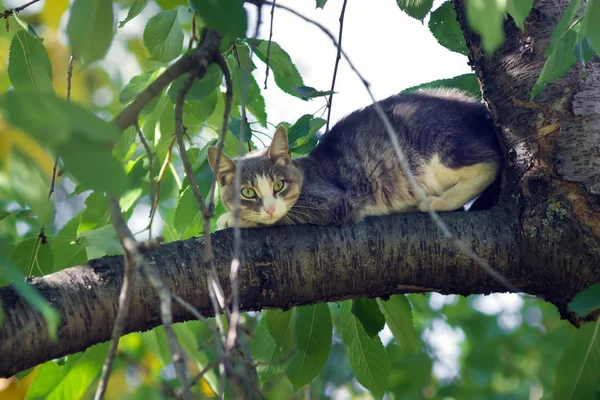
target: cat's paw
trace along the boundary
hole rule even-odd
[[[434,211],[449,211],[452,209],[449,203],[444,199],[440,197],[434,196],[427,196],[419,205],[419,211],[424,212],[428,212],[430,208]]]
[[[234,226],[234,218],[233,213],[227,212],[226,212],[219,217],[217,221],[217,225],[219,229],[226,229]]]

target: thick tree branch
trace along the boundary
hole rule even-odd
[[[243,230],[239,277],[240,311],[276,308],[287,309],[292,306],[364,296],[369,297],[411,292],[430,292],[469,294],[506,290],[445,238],[426,214],[400,214],[386,217],[372,218],[360,224],[341,227],[294,226]],[[30,281],[59,311],[63,318],[56,343],[51,343],[44,318],[10,287],[0,288],[0,299],[5,311],[5,320],[0,330],[0,376],[7,376],[50,359],[83,350],[93,344],[108,340],[116,317],[118,297],[123,277],[123,257],[113,256],[91,261],[86,264]],[[600,270],[592,268],[595,260],[587,257],[576,230],[563,231],[559,242],[540,242],[536,248],[524,247],[519,234],[520,228],[517,217],[498,207],[491,211],[464,213],[446,213],[443,217],[451,229],[496,269],[527,293],[537,295],[557,305],[563,313],[573,294],[600,280]],[[164,244],[146,253],[146,260],[158,270],[166,287],[194,306],[204,315],[213,315],[205,268],[202,238]],[[124,332],[145,331],[161,324],[159,296],[146,280],[141,280],[133,290],[130,316],[124,325]],[[233,253],[232,230],[214,233],[215,264],[221,285],[230,294],[229,268]],[[182,321],[195,318],[184,307],[173,303],[173,321]]]

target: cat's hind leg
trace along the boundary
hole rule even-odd
[[[419,205],[419,210],[425,212],[429,210],[429,207],[435,211],[453,211],[463,206],[482,192],[496,179],[499,167],[497,163],[481,163],[470,166],[459,168],[446,173],[445,179],[455,183],[437,196],[427,196]]]

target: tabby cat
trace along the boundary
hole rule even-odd
[[[477,196],[496,179],[501,165],[501,153],[488,112],[480,102],[457,90],[431,89],[418,92],[398,94],[381,101],[381,105],[392,123],[415,178],[428,197],[420,202],[402,170],[383,124],[372,105],[354,112],[341,120],[328,132],[324,134],[312,152],[304,157],[291,159],[286,131],[283,127],[278,127],[268,148],[252,152],[234,161],[222,153],[217,167],[216,162],[218,151],[215,147],[208,148],[208,158],[211,168],[217,172],[221,199],[229,211],[233,211],[235,206],[234,179],[236,168],[241,167],[241,227],[249,227],[278,224],[303,224],[334,225],[359,221],[366,216],[415,211],[426,211],[429,205],[436,211],[456,210]],[[218,224],[221,228],[234,226],[233,213],[229,212],[219,217]]]

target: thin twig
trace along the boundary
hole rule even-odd
[[[204,375],[213,368],[217,366],[224,361],[221,359],[215,359],[208,363],[195,377],[191,379],[190,383],[190,387],[192,387],[201,380]],[[175,393],[176,398],[180,398],[181,396],[181,390],[177,390]]]
[[[192,14],[192,22],[190,38],[188,44],[188,52],[192,48],[194,41],[198,39],[196,35],[196,21],[195,14]]]
[[[339,63],[341,57],[341,53],[342,39],[344,18],[347,1],[348,0],[344,0],[341,12],[339,19],[340,25],[339,27],[338,42],[336,58],[333,75],[331,88],[331,92],[329,97],[328,106],[327,120],[326,127],[326,132],[329,131],[331,111],[332,109],[332,104],[334,93],[335,85]]]
[[[148,156],[149,166],[150,193],[150,197],[153,201],[148,218],[152,218],[154,211],[154,185],[153,160],[152,151],[145,138],[143,133],[140,128],[138,121],[135,121],[134,126],[136,130],[138,136]]]
[[[21,6],[17,7],[13,9],[8,9],[4,11],[4,12],[0,14],[0,18],[7,18],[14,13],[17,13],[34,4],[40,1],[41,0],[33,0]]]
[[[400,146],[397,135],[390,121],[382,107],[376,100],[370,88],[370,84],[357,69],[343,49],[329,30],[317,21],[309,18],[289,7],[277,3],[276,7],[281,8],[316,26],[329,37],[348,63],[353,71],[362,82],[372,101],[375,110],[382,121],[392,144],[404,173],[420,201],[425,200],[426,196],[425,192],[417,183],[411,171],[410,166],[404,152]],[[467,247],[462,241],[453,235],[449,228],[442,220],[438,214],[428,205],[428,213],[436,225],[447,239],[451,241],[460,250],[484,269],[485,272],[495,279],[502,285],[509,290],[518,293],[518,289],[503,276],[494,269],[484,260]],[[265,1],[264,4],[274,4],[273,2]]]
[[[107,356],[103,365],[101,377],[94,398],[96,400],[100,400],[104,398],[105,393],[108,383],[119,340],[124,330],[124,326],[129,314],[131,294],[133,290],[134,280],[134,274],[144,261],[143,256],[139,251],[136,241],[130,239],[123,228],[125,223],[123,219],[113,218],[113,224],[121,240],[125,253],[125,260],[123,285],[119,297],[119,307],[115,320],[111,336],[111,340]],[[120,207],[118,201],[109,201],[110,212],[114,216],[121,213]]]
[[[153,220],[156,214],[159,199],[160,195],[161,185],[163,178],[165,172],[169,164],[172,153],[172,149],[176,140],[175,136],[171,142],[168,148],[167,153],[165,157],[165,160],[162,165],[157,178],[156,183],[156,191],[155,196],[152,200],[151,212],[149,224],[147,229],[151,230],[152,224],[153,224]]]
[[[269,60],[271,44],[273,34],[273,30],[274,12],[276,0],[274,0],[271,8],[270,15],[270,26],[269,37],[268,41],[267,48],[265,63],[266,65],[264,87],[265,91],[267,88],[267,82],[269,74]]]

